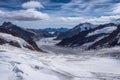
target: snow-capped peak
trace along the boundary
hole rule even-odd
[[[94,25],[90,23],[89,23],[85,22],[87,23],[82,23],[73,28],[72,30],[76,30],[79,29],[81,31],[89,30],[90,29],[95,28],[95,25]]]

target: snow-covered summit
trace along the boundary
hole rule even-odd
[[[71,30],[71,31],[78,30],[76,29],[80,30],[80,32],[91,29],[96,27],[96,26],[90,23],[86,23],[88,22],[84,23],[81,23],[72,29]]]
[[[111,47],[115,46],[120,45],[118,42],[118,38],[119,39],[117,35],[120,33],[120,24],[116,25],[115,23],[109,23],[105,24],[99,25],[98,26],[92,29],[81,32],[79,32],[79,34],[72,36],[73,37],[63,39],[60,43],[57,44],[61,46],[77,47],[79,46],[80,47],[87,49],[96,49],[104,47]]]
[[[69,38],[78,34],[81,32],[89,30],[94,28],[97,27],[97,26],[90,23],[86,23],[88,22],[84,23],[81,23],[78,25],[69,30],[58,35],[56,39],[62,39],[60,40],[67,38]]]

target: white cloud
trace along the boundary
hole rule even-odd
[[[94,24],[103,24],[115,21],[115,20],[120,18],[120,15],[115,15],[111,16],[103,16],[96,18],[97,17],[89,19],[88,18],[87,22],[90,22]]]
[[[68,23],[73,22],[80,22],[84,20],[86,18],[80,17],[58,17],[54,19],[62,22],[70,22]]]
[[[120,14],[120,3],[118,3],[114,5],[112,9],[112,13],[111,11],[110,14]]]
[[[78,23],[79,24],[80,23],[89,22],[93,24],[103,24],[108,23],[115,20],[120,18],[120,15],[116,15],[112,16],[102,16],[97,18],[95,17],[88,18],[86,17],[59,17],[54,20],[68,23]]]
[[[39,10],[38,12],[36,8],[41,7],[43,7],[39,2],[35,1],[28,1],[30,2],[23,3],[22,7],[27,8],[24,10],[10,11],[0,10],[0,18],[9,20],[20,21],[32,21],[41,20],[48,19],[49,18],[48,14],[40,12]]]
[[[26,10],[12,11],[11,12],[7,11],[0,11],[0,18],[11,20],[24,21],[31,21],[40,20],[47,19],[50,17],[45,13],[39,12],[33,9],[28,9]]]
[[[23,2],[22,7],[27,9],[36,8],[44,8],[42,4],[40,2],[36,1],[30,1],[25,3],[24,4]]]

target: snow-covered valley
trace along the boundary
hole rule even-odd
[[[120,80],[120,61],[119,59],[120,47],[108,48],[95,51],[84,51],[77,49],[64,48],[58,47],[54,45],[58,41],[53,41],[52,38],[47,38],[43,39],[36,43],[44,50],[48,52],[46,53],[40,52],[28,50],[28,49],[14,47],[6,44],[4,45],[0,45],[0,80]],[[115,53],[117,55],[112,55]],[[40,44],[41,42],[42,44],[42,45]]]

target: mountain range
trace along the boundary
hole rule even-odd
[[[43,38],[54,37],[55,35],[56,34],[52,34],[49,32],[53,32],[57,34],[55,40],[62,40],[56,45],[64,47],[79,47],[83,49],[97,49],[105,47],[111,47],[120,45],[120,21],[119,19],[109,23],[97,25],[95,25],[91,23],[80,23],[80,24],[76,26],[71,29],[64,28],[56,29],[52,28],[42,29],[28,29],[22,28],[18,26],[13,24],[10,22],[4,22],[0,27],[0,31],[1,35],[0,38],[0,42],[1,46],[3,44],[9,43],[8,44],[18,47],[22,47],[27,48],[32,50],[43,51],[37,46],[36,41],[37,41]],[[59,32],[59,34],[58,34],[55,32]],[[2,36],[3,35],[5,36]]]
[[[60,40],[71,37],[78,34],[83,31],[89,30],[97,26],[90,23],[80,23],[80,24],[69,30],[58,35],[56,39],[59,40]]]
[[[56,37],[62,33],[63,33],[69,30],[70,29],[66,28],[60,27],[62,28],[50,28],[40,29],[43,31],[49,32],[51,34],[55,37]]]
[[[62,38],[64,39],[59,43],[56,45],[67,47],[79,47],[85,49],[96,49],[106,47],[111,47],[115,46],[120,45],[120,25],[119,20],[116,21],[112,22],[107,24],[97,25],[96,26],[89,23],[85,23],[81,24],[82,25],[87,25],[89,24],[89,26],[86,26],[86,29],[83,27],[79,25],[79,27],[77,30],[76,27],[75,27],[64,34],[69,34],[69,37],[65,35],[64,38],[62,37],[57,39],[61,39]],[[79,29],[82,28],[84,29]]]

